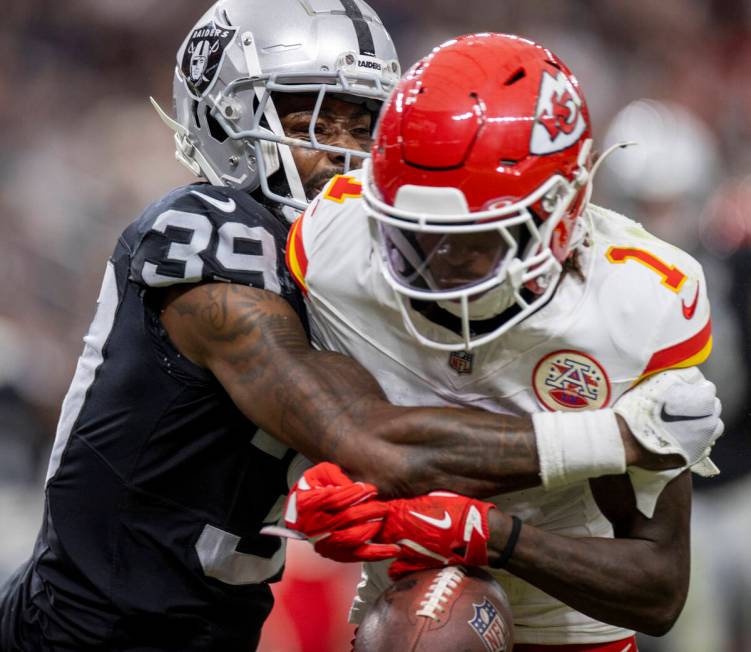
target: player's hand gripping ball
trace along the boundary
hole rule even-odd
[[[420,571],[403,577],[383,593],[365,616],[357,631],[353,652],[510,652],[513,648],[513,624],[508,598],[499,584],[484,571],[475,567],[448,566],[444,568]]]

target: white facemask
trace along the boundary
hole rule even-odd
[[[490,290],[478,298],[468,304],[470,320],[474,321],[490,319],[500,314],[510,307],[515,304],[514,293],[514,289],[508,281],[499,286]],[[438,305],[453,315],[460,318],[462,317],[461,301],[439,301]]]

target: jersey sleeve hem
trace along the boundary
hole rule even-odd
[[[711,353],[713,344],[712,335],[711,319],[708,319],[706,325],[697,333],[685,340],[675,345],[660,350],[653,354],[637,382],[638,383],[650,376],[668,369],[697,366],[707,360]]]
[[[286,263],[293,280],[306,297],[308,290],[306,280],[308,261],[304,245],[302,227],[305,214],[304,212],[295,222],[292,226],[288,235],[286,251]]]

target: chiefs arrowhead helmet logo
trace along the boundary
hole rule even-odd
[[[562,71],[555,78],[547,72],[543,72],[542,80],[532,133],[530,152],[535,155],[545,155],[564,150],[573,145],[579,140],[586,129],[586,123],[582,110],[582,101],[574,86]]]
[[[577,117],[579,109],[569,92],[565,91],[561,96],[553,94],[552,101],[552,108],[551,113],[545,113],[538,118],[548,132],[551,140],[555,140],[560,132],[567,135],[572,133],[576,127],[577,123]]]

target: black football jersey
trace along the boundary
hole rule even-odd
[[[95,316],[62,411],[47,478],[45,519],[32,562],[37,589],[32,602],[60,649],[217,651],[252,650],[273,601],[268,584],[280,578],[284,560],[283,542],[258,533],[263,525],[278,521],[288,486],[287,472],[295,453],[245,419],[213,376],[184,358],[171,343],[159,318],[161,288],[184,283],[233,282],[267,290],[286,298],[304,321],[304,305],[283,263],[287,228],[246,193],[200,184],[178,189],[147,209],[121,236],[107,268]]]

